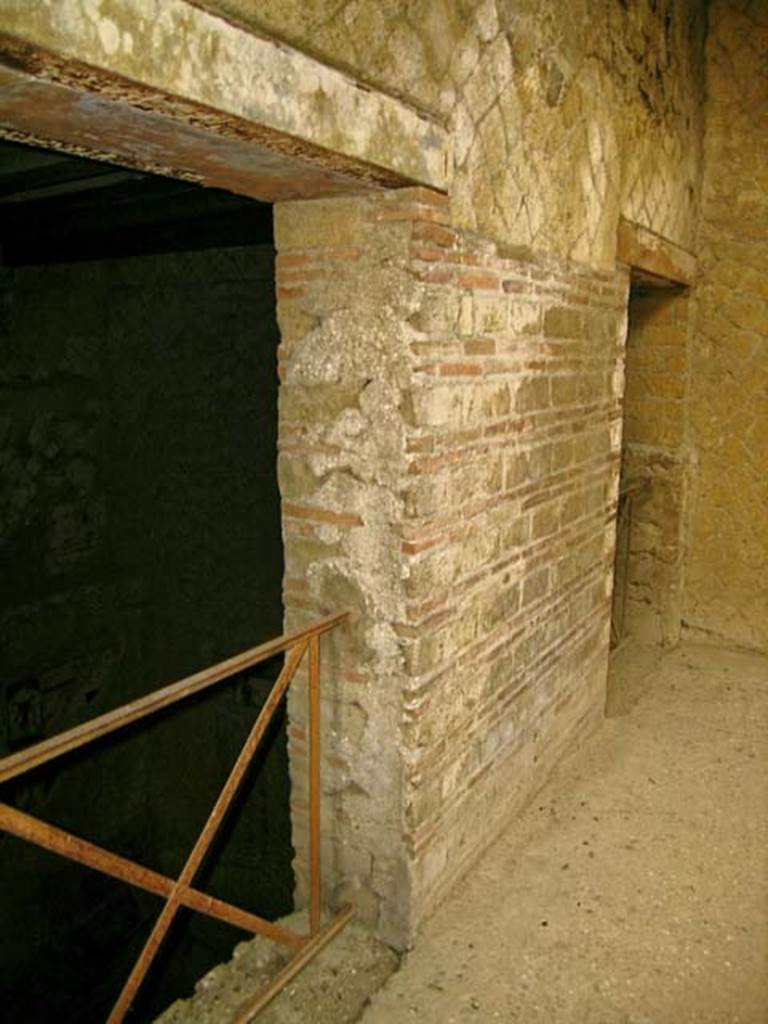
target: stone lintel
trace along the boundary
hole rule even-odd
[[[269,202],[334,195],[400,183],[383,181],[380,175],[347,174],[339,169],[329,169],[275,151],[257,141],[254,135],[241,137],[226,120],[210,114],[196,124],[179,118],[141,109],[129,103],[120,103],[10,70],[0,66],[0,136],[25,143],[36,144],[159,174],[184,179]]]
[[[634,280],[660,287],[680,285],[692,285],[696,271],[696,260],[693,255],[676,244],[640,225],[621,218],[618,227],[617,260],[629,266]]]
[[[182,0],[124,0],[104,14],[87,0],[7,0],[0,12],[0,130],[7,135],[55,145],[149,169],[157,169],[271,201],[379,187],[422,185],[441,191],[447,187],[448,135],[442,126],[394,98],[364,87],[352,78],[280,43],[257,37]],[[119,144],[124,134],[131,144]]]

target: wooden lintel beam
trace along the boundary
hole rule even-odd
[[[647,280],[654,281],[661,286],[670,284],[688,286],[692,285],[696,272],[696,259],[692,254],[675,243],[640,225],[622,218],[619,222],[617,246],[617,260],[638,272]]]

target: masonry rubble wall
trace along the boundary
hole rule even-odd
[[[287,571],[284,593],[288,622],[345,603],[356,611],[356,627],[332,649],[326,719],[331,771],[326,794],[326,843],[336,900],[350,894],[391,944],[408,946],[425,914],[541,783],[563,749],[601,717],[604,693],[620,444],[628,275],[614,267],[619,214],[689,248],[694,232],[701,123],[703,16],[698,4],[616,8],[584,3],[572,11],[580,33],[523,3],[431,4],[422,13],[393,4],[353,5],[354,10],[216,1],[229,17],[300,46],[448,120],[453,144],[453,175],[446,200],[419,190],[379,198],[282,205],[277,208],[279,315],[282,338],[281,467]],[[297,689],[291,707],[296,867],[300,900],[306,893],[303,694]]]
[[[407,946],[428,909],[539,786],[561,751],[599,719],[603,707],[619,455],[628,274],[614,265],[620,215],[690,249],[695,233],[702,131],[704,8],[698,0],[640,0],[636,3],[573,0],[565,18],[558,0],[359,0],[341,5],[324,0],[176,0],[173,45],[182,48],[200,7],[262,37],[295,47],[448,126],[450,160],[444,197],[420,190],[278,204],[276,211],[281,374],[279,467],[286,563],[284,594],[288,627],[328,609],[351,608],[352,624],[327,639],[324,710],[326,886],[331,902],[352,894],[363,916],[394,946]],[[306,896],[305,702],[300,683],[290,700],[295,863],[299,901]],[[82,23],[113,40],[123,63],[142,75],[141,52],[124,56],[132,34],[82,0]],[[379,142],[388,156],[404,143],[401,120],[383,117],[364,156],[375,164]],[[305,135],[326,140],[336,114],[318,93]],[[279,95],[290,114],[293,83],[286,81]],[[209,53],[203,71],[212,76],[216,54]]]
[[[289,626],[332,607],[353,607],[354,626],[332,649],[325,717],[329,768],[325,795],[330,879],[344,880],[334,899],[350,894],[394,945],[407,945],[419,920],[543,779],[563,749],[599,719],[603,709],[621,414],[627,276],[554,260],[503,257],[494,243],[451,227],[448,202],[421,189],[372,198],[288,204],[277,209],[279,323],[281,330],[280,469],[287,568],[284,597]],[[299,890],[306,890],[304,695],[298,687],[291,700],[291,749]]]

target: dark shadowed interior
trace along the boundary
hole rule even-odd
[[[4,142],[0,155],[0,754],[21,749],[282,632],[282,545],[276,469],[277,338],[271,206],[157,176]],[[280,665],[268,663],[190,702],[2,787],[0,799],[165,874],[177,877]],[[9,921],[0,938],[0,997],[6,1020],[70,1024],[103,1021],[162,905],[160,900],[4,835],[0,838],[0,902]],[[209,892],[273,919],[291,909],[293,885],[284,714],[276,726],[198,883]],[[148,1020],[228,953],[243,934],[198,915],[182,915],[130,1019]]]

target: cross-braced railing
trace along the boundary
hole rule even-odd
[[[0,783],[5,782],[213,686],[284,651],[285,662],[198,837],[178,878],[172,879],[0,802],[0,829],[98,871],[165,898],[165,904],[108,1018],[108,1024],[122,1023],[179,909],[183,906],[294,948],[296,954],[263,990],[239,1009],[236,1024],[247,1024],[349,920],[353,911],[349,905],[322,925],[320,853],[320,636],[346,619],[348,612],[326,617],[297,632],[280,636],[65,732],[0,760]],[[307,651],[308,658],[309,750],[309,840],[310,880],[309,935],[304,935],[266,920],[246,910],[205,894],[192,884],[242,782],[272,718]]]

